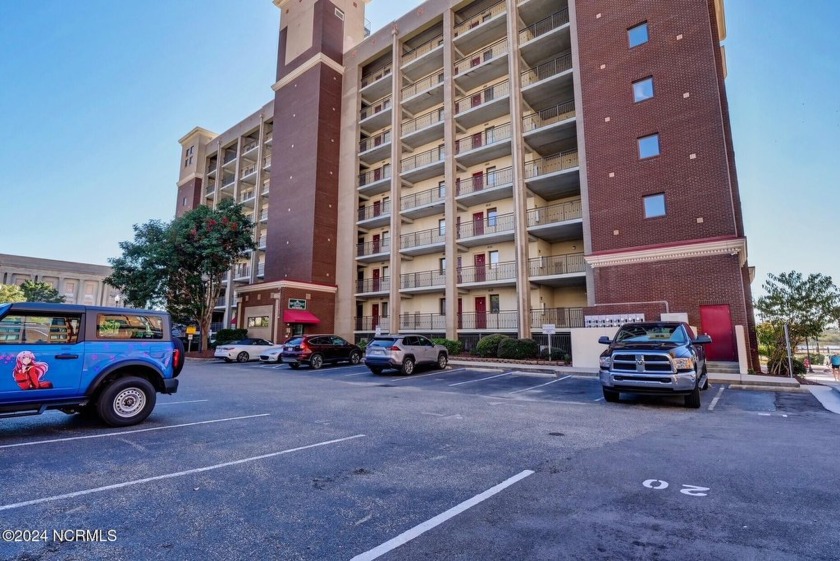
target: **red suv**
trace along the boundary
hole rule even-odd
[[[336,335],[304,335],[291,338],[284,343],[281,355],[283,362],[288,364],[293,369],[297,369],[302,363],[307,364],[313,369],[319,369],[326,363],[348,362],[353,365],[359,364],[363,355],[361,349],[357,346]]]

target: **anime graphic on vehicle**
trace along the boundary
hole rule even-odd
[[[49,389],[53,388],[52,382],[43,379],[49,367],[48,363],[36,361],[35,355],[30,351],[25,350],[18,354],[13,372],[13,377],[20,388],[24,390],[37,389]]]

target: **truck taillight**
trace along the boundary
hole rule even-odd
[[[173,354],[173,363],[172,361],[173,366],[174,366],[180,363],[181,355],[181,353],[179,349],[174,349]]]

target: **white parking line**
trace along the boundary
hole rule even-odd
[[[509,375],[509,371],[504,373],[500,374],[483,378],[450,384],[449,386],[452,387],[461,385],[475,382],[479,382],[491,379]]]
[[[514,391],[508,392],[507,395],[511,395],[520,393],[532,390],[552,384],[570,378],[570,375],[562,378],[556,379],[549,382]]]
[[[427,374],[415,375],[410,375],[405,377],[399,378],[390,378],[389,381],[396,381],[394,382],[403,381],[409,381],[414,379],[436,375],[440,375],[450,372],[445,370],[437,370]]]
[[[36,441],[4,445],[0,445],[0,449],[28,446],[51,443],[116,436],[122,436],[131,434],[161,430],[191,426],[255,418],[268,416],[271,414],[260,414],[253,415],[205,421],[141,429],[90,435]]]
[[[533,470],[525,470],[497,485],[414,527],[375,548],[354,557],[350,561],[371,561],[380,557],[415,538],[498,493],[517,482],[533,474]]]
[[[364,437],[364,434],[358,434],[353,436],[321,442],[271,453],[194,469],[136,480],[59,495],[4,505],[0,506],[0,511],[10,510],[27,506],[82,496],[94,493],[117,489],[140,484],[204,472],[274,457],[295,452]]]
[[[164,402],[159,402],[155,405],[160,406],[165,405],[188,404],[193,403],[208,402],[209,400],[204,399],[206,400],[194,400],[186,401]]]
[[[711,403],[708,408],[709,411],[713,411],[717,403],[721,397],[723,392],[725,388],[721,386],[717,394],[713,399]]]

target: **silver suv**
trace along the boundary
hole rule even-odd
[[[367,344],[365,358],[365,365],[375,374],[379,374],[385,369],[399,369],[405,376],[413,373],[416,365],[429,364],[444,370],[448,363],[448,350],[442,345],[437,345],[423,335],[401,334],[392,336],[385,335],[376,337]]]

